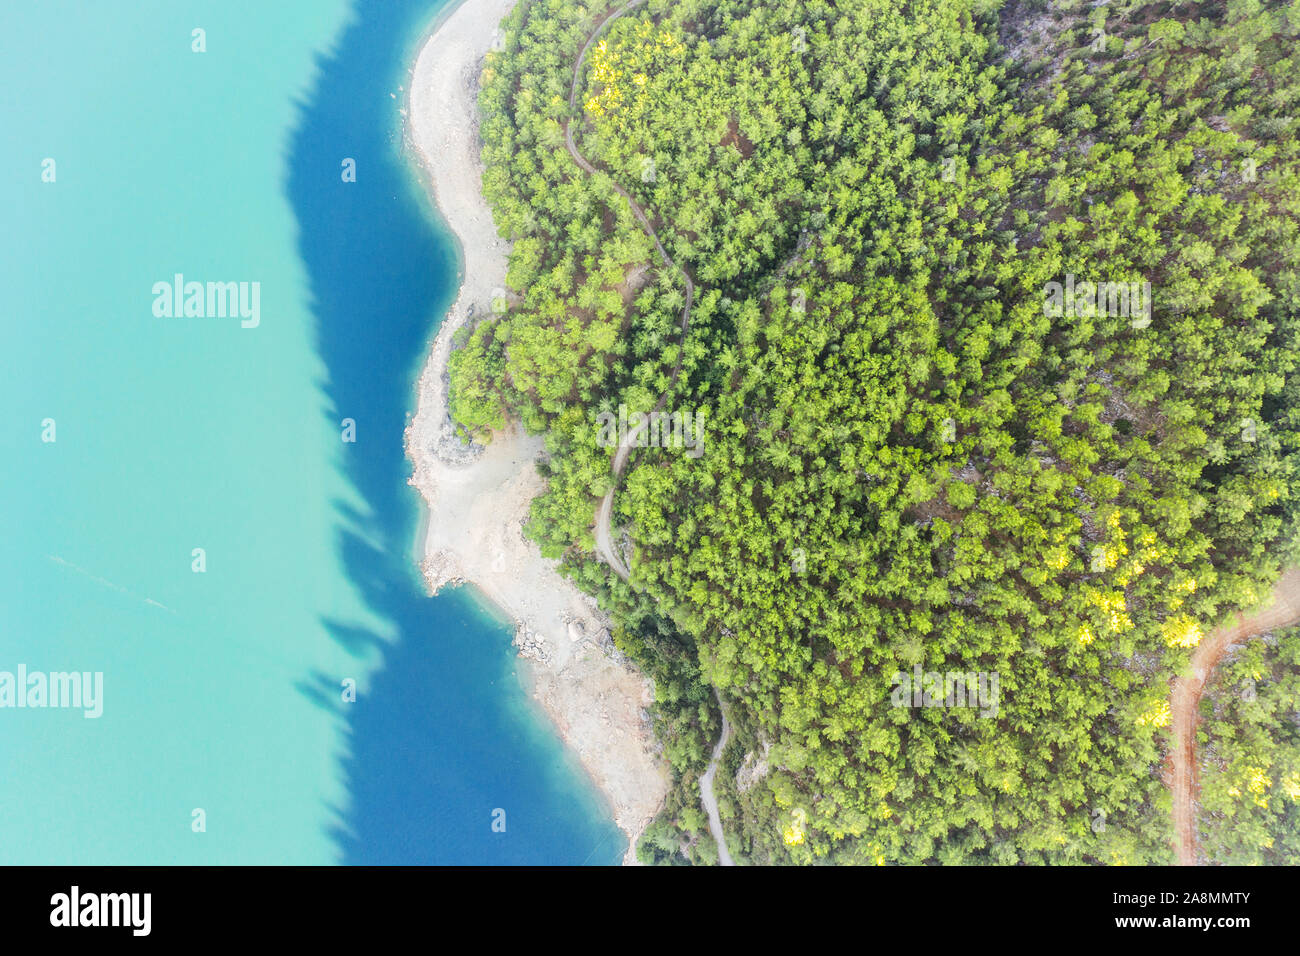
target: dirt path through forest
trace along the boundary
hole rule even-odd
[[[1199,721],[1199,702],[1206,682],[1228,649],[1234,644],[1269,631],[1300,622],[1300,568],[1291,568],[1284,573],[1274,588],[1270,603],[1248,615],[1238,614],[1235,623],[1218,628],[1202,639],[1193,656],[1190,675],[1175,681],[1171,697],[1172,722],[1174,738],[1169,775],[1172,792],[1176,855],[1179,865],[1197,865],[1200,855],[1196,815],[1199,793],[1196,748],[1196,732]]]
[[[610,531],[613,498],[631,450],[640,434],[650,424],[647,418],[621,438],[612,462],[613,483],[598,507],[593,521],[597,555],[624,581],[629,582],[629,571],[613,545]],[[662,410],[680,374],[696,287],[688,273],[670,257],[644,210],[622,186],[611,178],[611,186],[629,205],[640,226],[652,241],[663,264],[682,276],[685,288],[678,357],[669,382],[654,408],[652,415]],[[710,764],[700,781],[702,799],[709,822],[710,831],[718,847],[720,865],[734,866],[725,842],[716,800],[712,786],[721,754],[730,738],[731,728],[720,696],[714,688],[722,714],[723,730],[713,752]],[[569,105],[571,110],[576,110],[582,67],[591,48],[613,22],[642,5],[646,0],[635,0],[605,18],[587,40],[575,63]],[[577,149],[569,120],[564,126],[566,148],[579,167],[590,176],[597,175],[597,168]]]
[[[709,766],[700,781],[702,800],[708,817],[710,832],[718,847],[720,866],[734,866],[734,862],[730,856],[722,828],[716,799],[713,789],[713,783],[721,756],[731,736],[731,727],[720,696],[715,687],[715,693],[722,716],[722,732],[713,752]]]
[[[621,438],[612,465],[614,484],[602,499],[594,518],[597,555],[625,582],[629,580],[629,571],[613,546],[610,531],[613,497],[630,452],[642,430],[649,425],[645,420]],[[682,313],[679,355],[668,386],[658,400],[653,413],[661,411],[680,373],[695,291],[694,284],[689,275],[668,254],[644,210],[622,186],[611,178],[611,186],[627,202],[643,230],[652,241],[663,264],[683,277],[685,289],[685,302]],[[587,40],[575,63],[569,103],[571,110],[576,110],[582,69],[590,49],[615,21],[644,4],[645,0],[635,0],[606,17]],[[579,167],[590,176],[597,175],[597,168],[577,149],[569,120],[564,127],[567,150]]]

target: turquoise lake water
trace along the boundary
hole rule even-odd
[[[5,4],[0,16],[0,279],[0,670],[103,672],[103,716],[91,720],[75,709],[0,708],[0,863],[616,863],[624,845],[597,793],[520,685],[508,628],[464,590],[426,598],[414,566],[420,510],[400,441],[426,348],[454,291],[458,258],[402,148],[400,87],[422,36],[445,2],[174,2]],[[188,280],[260,283],[260,320],[155,316],[153,285]],[[341,419],[356,420],[356,443],[341,441]],[[342,182],[343,159],[356,160],[357,182]],[[344,680],[357,681],[358,701],[343,702]],[[205,30],[206,53],[192,51],[194,28]],[[505,810],[505,833],[492,831],[496,809]],[[206,571],[194,572],[194,549],[203,548]]]

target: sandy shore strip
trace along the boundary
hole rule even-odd
[[[449,584],[471,583],[516,621],[516,640],[534,694],[612,807],[615,821],[631,840],[623,862],[635,862],[631,845],[660,807],[669,785],[669,774],[651,730],[648,709],[652,699],[651,683],[613,651],[607,620],[594,601],[557,573],[558,562],[546,559],[521,533],[531,500],[545,488],[534,461],[545,452],[542,440],[511,426],[484,449],[468,447],[455,436],[447,408],[447,367],[453,336],[467,321],[490,313],[491,298],[505,287],[509,242],[500,238],[481,192],[482,168],[477,116],[479,79],[485,54],[499,39],[498,25],[517,0],[464,0],[424,43],[408,81],[407,134],[429,177],[438,208],[459,241],[464,266],[459,295],[440,327],[419,381],[417,410],[406,431],[406,452],[414,467],[410,483],[421,492],[429,511],[422,571],[432,593]]]

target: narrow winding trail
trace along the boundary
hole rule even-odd
[[[700,780],[702,800],[708,817],[710,832],[716,842],[719,853],[719,864],[723,866],[734,866],[734,862],[730,856],[721,824],[716,798],[713,791],[713,784],[721,755],[730,739],[732,729],[720,696],[715,687],[715,696],[718,702],[722,717],[722,732],[712,754],[710,764]]]
[[[1286,570],[1275,586],[1271,602],[1249,615],[1237,614],[1236,623],[1218,628],[1202,639],[1192,658],[1190,676],[1175,681],[1171,696],[1173,743],[1169,781],[1172,792],[1175,848],[1179,865],[1189,866],[1198,865],[1200,854],[1196,815],[1199,792],[1196,746],[1196,732],[1199,721],[1199,703],[1205,684],[1228,649],[1234,644],[1266,632],[1300,622],[1300,567]]]
[[[629,571],[613,546],[610,532],[613,498],[631,449],[648,422],[643,422],[620,439],[612,464],[614,483],[601,502],[594,519],[595,537],[598,556],[626,583],[629,579]],[[684,357],[684,347],[696,288],[688,273],[670,257],[643,208],[619,183],[611,178],[612,188],[627,202],[646,235],[651,239],[663,264],[683,277],[685,302],[682,313],[679,355],[668,385],[653,410],[654,414],[662,410],[679,375]],[[634,0],[607,16],[590,36],[575,62],[569,104],[571,111],[576,111],[583,66],[592,47],[614,22],[644,4],[646,0]],[[590,176],[597,175],[598,169],[578,150],[574,139],[571,120],[566,120],[564,127],[566,149],[579,167]]]
[[[612,462],[613,483],[598,507],[594,519],[594,532],[597,554],[624,582],[629,582],[631,574],[613,544],[610,531],[614,495],[631,450],[640,434],[650,423],[647,419],[621,437]],[[611,177],[612,188],[628,203],[640,226],[653,243],[661,261],[667,268],[680,274],[685,284],[678,357],[668,385],[657,401],[652,414],[662,410],[679,376],[684,358],[684,350],[695,293],[695,286],[688,273],[670,257],[643,208],[620,184]],[[715,687],[715,695],[722,713],[723,730],[713,752],[710,764],[700,780],[702,800],[708,816],[710,831],[719,848],[719,863],[724,866],[735,865],[727,848],[721,825],[713,784],[721,754],[730,738],[731,728],[720,696]],[[591,34],[575,62],[569,104],[571,114],[576,111],[583,65],[592,47],[614,22],[644,4],[646,0],[634,0],[607,16]],[[572,120],[566,120],[564,127],[566,149],[577,165],[589,176],[598,175],[598,169],[577,149],[572,130]]]

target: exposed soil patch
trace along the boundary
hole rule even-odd
[[[727,131],[719,145],[724,146],[731,146],[737,149],[746,160],[753,154],[755,147],[753,143],[741,133],[737,122],[734,118],[729,121]]]

